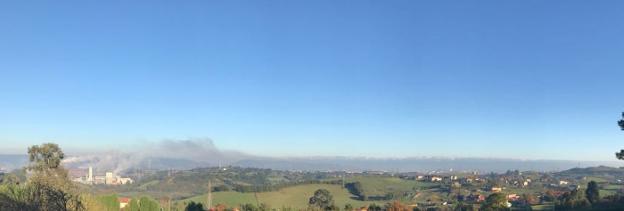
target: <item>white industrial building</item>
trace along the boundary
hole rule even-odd
[[[87,173],[84,177],[82,176],[74,178],[73,181],[85,184],[94,185],[94,184],[117,185],[129,184],[134,183],[132,179],[127,177],[123,177],[119,176],[112,172],[107,172],[106,171],[104,175],[94,175],[92,166],[91,168],[90,166]]]

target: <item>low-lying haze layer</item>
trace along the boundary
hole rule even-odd
[[[230,165],[235,166],[265,168],[284,170],[324,171],[364,171],[371,170],[400,172],[461,171],[477,171],[482,173],[493,172],[503,172],[509,170],[558,171],[578,167],[583,167],[603,165],[616,167],[623,166],[617,161],[583,161],[561,160],[528,160],[489,158],[444,158],[422,157],[400,158],[331,157],[265,157],[252,155],[233,150],[222,150],[216,147],[212,140],[206,138],[196,139],[174,140],[169,139],[145,144],[135,147],[131,150],[106,150],[95,152],[83,152],[71,153],[62,161],[67,168],[81,168],[85,169],[91,166],[100,171],[111,171],[119,173],[133,169],[154,169],[158,170],[171,169],[189,169],[201,167],[220,166]],[[23,155],[0,155],[0,168],[7,170],[19,168],[27,163],[27,157]]]

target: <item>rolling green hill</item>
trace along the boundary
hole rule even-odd
[[[217,192],[213,193],[213,204],[223,204],[229,207],[247,203],[256,204],[265,203],[272,207],[280,207],[303,208],[307,207],[308,201],[309,199],[317,189],[328,189],[332,194],[337,206],[342,207],[347,204],[350,204],[356,207],[359,206],[364,206],[373,203],[383,204],[385,201],[360,201],[352,199],[353,195],[339,185],[319,184],[308,184],[304,185],[300,185],[284,188],[278,191],[256,193],[257,195],[253,193],[225,192]],[[191,201],[206,203],[207,198],[206,194],[204,194],[179,201],[179,203],[187,203]]]
[[[133,196],[148,195],[157,198],[163,197],[186,198],[205,193],[207,190],[209,180],[212,184],[213,192],[226,192],[231,191],[244,193],[276,191],[286,187],[304,184],[325,183],[339,183],[339,179],[338,174],[325,173],[319,172],[292,172],[267,169],[245,168],[235,167],[219,168],[213,167],[179,171],[158,171],[138,178],[134,184],[119,186],[94,186],[94,192],[107,194],[115,192],[128,196]]]

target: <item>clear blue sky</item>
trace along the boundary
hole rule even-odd
[[[535,159],[614,160],[614,152],[624,147],[624,132],[619,131],[616,122],[624,108],[624,1],[335,1],[16,1],[0,2],[0,152],[25,152],[26,146],[52,140],[65,148],[84,149],[121,148],[163,139],[212,138],[218,147],[263,155],[286,156],[326,155],[392,157],[420,156],[481,157],[501,157]]]

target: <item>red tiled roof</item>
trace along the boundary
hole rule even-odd
[[[120,203],[129,203],[131,199],[132,198],[123,197],[119,197],[118,200]]]

